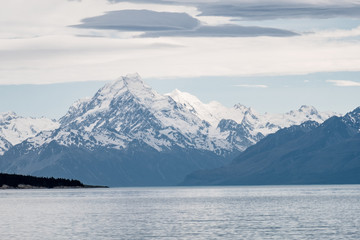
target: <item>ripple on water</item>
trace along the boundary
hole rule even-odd
[[[360,185],[330,186],[299,186],[235,187],[199,187],[133,188],[87,189],[29,190],[0,190],[0,210],[1,214],[0,239],[360,239]]]

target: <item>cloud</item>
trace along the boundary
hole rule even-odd
[[[131,0],[131,2],[134,3],[143,3],[160,4],[173,4],[177,2],[175,1],[173,1],[169,0],[171,1],[161,0]],[[112,3],[125,2],[129,2],[130,0],[108,0],[108,2]]]
[[[325,81],[328,82],[333,83],[333,85],[341,87],[360,87],[360,82],[345,80],[329,80]]]
[[[300,35],[294,32],[280,29],[272,28],[261,27],[251,26],[243,26],[227,24],[228,25],[208,26],[200,26],[192,30],[180,31],[151,32],[148,32],[140,36],[143,37],[162,37],[166,36],[177,37],[256,37],[261,36],[284,37],[288,37]]]
[[[245,20],[259,20],[282,19],[288,19],[311,18],[316,19],[333,18],[337,18],[341,17],[346,18],[360,18],[360,6],[358,1],[350,0],[345,1],[329,0],[295,0],[291,1],[273,0],[252,1],[248,0],[240,0],[236,1],[230,0],[214,0],[210,1],[198,0],[187,1],[175,0],[133,0],[130,2],[141,4],[141,3],[195,6],[201,12],[200,16],[217,16],[237,18]],[[127,2],[130,0],[109,0],[109,2],[115,3],[120,2]]]
[[[360,50],[360,44],[355,41],[345,42],[328,40],[307,35],[285,38],[262,37],[252,38],[138,38],[127,39],[82,37],[61,35],[50,36],[27,39],[0,39],[0,84],[48,83],[115,79],[119,76],[134,72],[138,72],[145,78],[195,77],[200,76],[231,76],[290,75],[329,71],[360,71],[360,59],[358,54]]]
[[[289,31],[280,29],[263,27],[249,26],[242,26],[231,24],[212,26],[205,26],[201,24],[199,20],[185,13],[167,12],[159,12],[147,10],[122,10],[120,11],[112,11],[100,16],[83,19],[81,24],[77,25],[73,25],[73,27],[80,28],[101,29],[100,30],[108,29],[112,30],[136,32],[146,32],[140,35],[142,37],[170,37],[168,36],[177,37],[246,37],[269,36],[284,37],[295,36],[299,34]]]
[[[311,18],[319,19],[340,17],[351,18],[360,18],[360,5],[351,3],[334,4],[330,3],[317,4],[302,2],[267,1],[261,2],[257,1],[251,2],[240,1],[240,2],[229,1],[221,2],[199,4],[198,9],[202,12],[201,15],[206,16],[222,16],[238,18],[244,20],[259,20],[282,19]]]
[[[246,84],[240,84],[236,85],[233,85],[237,87],[252,88],[268,88],[268,86],[266,85],[260,85]]]
[[[268,28],[251,27],[247,28],[235,25],[207,25],[197,20],[197,12],[194,7],[173,5],[159,5],[141,4],[127,2],[112,4],[102,0],[89,0],[80,2],[57,0],[50,1],[46,0],[28,1],[12,0],[0,8],[0,50],[0,84],[47,83],[115,79],[130,72],[138,72],[145,78],[216,76],[232,76],[289,75],[328,71],[360,71],[360,45],[358,39],[344,39],[344,37],[359,35],[359,29],[346,29],[334,31],[319,31],[313,34],[290,37],[266,37],[275,32]],[[146,9],[158,16],[170,18],[174,16],[180,20],[165,23],[147,19],[151,23],[141,22],[134,26],[138,28],[157,29],[140,32],[144,35],[163,36],[158,38],[142,37],[135,38],[131,36],[140,33],[105,29],[77,28],[66,26],[86,24],[80,19],[90,19],[106,15],[112,12],[120,13],[125,9]],[[226,37],[251,30],[254,37]],[[128,26],[132,19],[125,18],[120,27]],[[19,7],[22,6],[20,14],[15,14]],[[160,12],[171,13],[166,16]],[[175,11],[182,14],[174,15]],[[203,0],[204,4],[210,2]]]
[[[158,12],[147,10],[121,10],[119,11],[112,11],[100,16],[83,19],[81,24],[72,26],[79,28],[106,29],[118,30],[123,31],[158,31],[181,30],[193,29],[198,26],[199,26],[200,22],[196,19],[185,13],[165,12]]]

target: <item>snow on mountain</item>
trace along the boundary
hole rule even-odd
[[[294,125],[298,125],[309,120],[315,121],[321,123],[330,117],[336,115],[336,113],[330,112],[318,112],[313,106],[301,106],[298,110],[289,112],[284,114],[271,114],[267,113],[263,114],[259,114],[251,108],[238,104],[231,108],[226,107],[217,102],[203,103],[196,97],[188,93],[177,90],[165,95],[169,96],[189,110],[201,119],[208,122],[210,124],[209,131],[214,133],[220,131],[226,138],[235,148],[241,151],[245,150],[247,147],[255,143],[268,134],[276,132],[280,129]]]
[[[0,155],[1,155],[6,151],[12,146],[12,144],[4,138],[0,136]]]
[[[258,121],[252,121],[252,125],[256,131],[266,136],[267,135],[275,132],[282,128],[289,127],[293,125],[299,125],[306,121],[310,121],[309,120],[321,123],[333,116],[338,116],[340,115],[333,112],[318,112],[313,106],[309,106],[303,105],[297,110],[293,110],[289,112],[282,114],[273,114],[269,113],[261,114],[256,114]]]
[[[343,122],[350,126],[351,126],[359,132],[360,132],[360,107],[357,108],[351,112],[348,113],[342,118]]]
[[[175,146],[182,148],[193,148],[220,152],[226,149],[227,151],[231,150],[231,145],[223,138],[219,138],[220,132],[209,132],[209,122],[204,121],[194,114],[182,104],[178,103],[168,96],[159,94],[144,83],[138,74],[133,74],[122,77],[115,81],[108,83],[95,94],[91,99],[87,99],[76,102],[69,110],[67,114],[59,120],[61,124],[61,129],[55,135],[50,138],[46,137],[47,141],[55,140],[65,145],[73,143],[68,140],[70,131],[76,130],[78,134],[85,138],[90,139],[88,143],[94,146],[98,145],[107,146],[112,148],[125,149],[133,140],[139,140],[159,151],[170,149]],[[28,142],[40,142],[31,139]]]
[[[265,118],[267,122],[270,122],[279,126],[282,128],[291,126],[292,125],[298,125],[305,121],[304,120],[304,119],[314,121],[320,123],[335,115],[339,116],[340,115],[333,112],[319,112],[312,106],[308,106],[304,105],[299,108],[299,109],[295,111],[291,111],[284,114],[265,114],[264,116],[264,120]]]
[[[59,127],[61,125],[57,122],[43,117],[41,118],[22,117],[17,115],[13,112],[6,113],[0,113],[0,156],[8,149],[13,145],[15,145],[21,142],[30,137],[32,137],[42,131],[46,131],[53,130]]]
[[[186,132],[193,133],[197,130],[194,126],[200,121],[192,114],[185,114],[181,111],[174,111],[174,109],[183,107],[178,105],[168,97],[159,94],[144,84],[139,75],[135,74],[126,76],[108,84],[99,90],[93,98],[83,101],[76,109],[75,105],[60,121],[63,125],[71,124],[75,124],[90,131],[96,127],[101,127],[105,125],[109,126],[119,132],[128,127],[121,120],[125,117],[129,117],[125,113],[129,114],[131,112],[136,114],[136,107],[143,107],[143,110],[148,110],[153,117],[159,121],[157,124],[179,128]],[[136,131],[140,125],[138,121],[130,130]]]
[[[190,111],[201,119],[206,121],[212,125],[216,127],[222,119],[231,119],[237,122],[237,123],[241,123],[245,113],[248,109],[248,108],[240,104],[234,106],[234,108],[228,108],[219,103],[220,102],[212,101],[210,103],[206,104],[202,102],[196,97],[186,92],[182,92],[176,89],[174,91],[165,95],[169,96],[177,102],[181,104]]]
[[[238,103],[232,108],[226,107],[215,101],[207,104],[202,103],[198,98],[188,93],[175,90],[169,94],[161,95],[146,85],[138,74],[130,74],[107,84],[99,90],[93,97],[77,101],[69,109],[66,115],[59,120],[61,128],[49,135],[45,132],[33,139],[27,141],[33,144],[32,148],[55,140],[59,143],[66,146],[75,145],[82,145],[90,149],[101,146],[117,149],[126,149],[129,144],[134,141],[140,141],[159,151],[169,150],[175,147],[205,150],[223,154],[235,151],[242,151],[254,144],[268,134],[273,133],[282,128],[310,120],[321,122],[327,119],[333,113],[320,113],[313,107],[303,106],[298,110],[283,114],[260,114],[251,109]]]
[[[300,124],[305,121],[312,120],[320,123],[332,116],[337,115],[335,112],[318,112],[314,107],[303,105],[298,110],[289,112],[284,114],[271,114],[267,113],[263,114],[259,114],[251,108],[240,104],[236,104],[231,108],[226,107],[215,101],[213,101],[207,104],[202,102],[196,97],[186,92],[182,92],[177,89],[172,92],[164,95],[172,97],[177,102],[183,105],[201,119],[207,121],[213,126],[217,126],[222,119],[230,119],[239,124],[247,122],[246,123],[254,126],[254,129],[266,135],[274,132],[282,128]]]

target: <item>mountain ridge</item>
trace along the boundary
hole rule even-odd
[[[113,81],[98,90],[93,97],[75,102],[64,116],[59,120],[60,126],[54,130],[43,131],[11,147],[0,159],[0,170],[25,174],[37,174],[41,176],[49,176],[76,178],[94,185],[122,186],[141,185],[173,185],[178,183],[189,173],[198,169],[208,169],[221,166],[230,161],[231,158],[257,142],[269,133],[274,132],[283,127],[312,119],[321,122],[330,114],[317,112],[313,107],[302,107],[297,111],[293,111],[282,115],[258,114],[250,108],[237,104],[231,109],[223,107],[217,109],[218,103],[204,104],[194,96],[176,90],[177,97],[166,94],[159,94],[144,83],[138,74],[131,74]],[[238,120],[221,118],[222,111],[224,116],[239,116]],[[219,112],[210,113],[214,106]],[[269,121],[274,115],[276,120]]]
[[[58,128],[61,125],[54,120],[43,117],[39,118],[27,117],[23,117],[18,115],[14,112],[8,112],[6,113],[0,113],[0,156],[2,154],[13,146],[20,143],[29,137],[33,137],[42,131],[51,130]]]
[[[280,184],[325,184],[360,183],[360,127],[359,123],[360,115],[360,108],[357,108],[343,117],[333,116],[321,124],[314,122],[306,122],[301,125],[289,127],[269,135],[243,152],[228,165],[220,168],[207,171],[201,171],[195,172],[187,176],[182,184],[187,185],[257,185]]]

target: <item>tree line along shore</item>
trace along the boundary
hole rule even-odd
[[[14,174],[0,173],[0,189],[22,189],[45,188],[98,188],[106,186],[96,186],[86,185],[79,181],[79,180],[59,178],[49,177],[41,177],[29,176]]]

